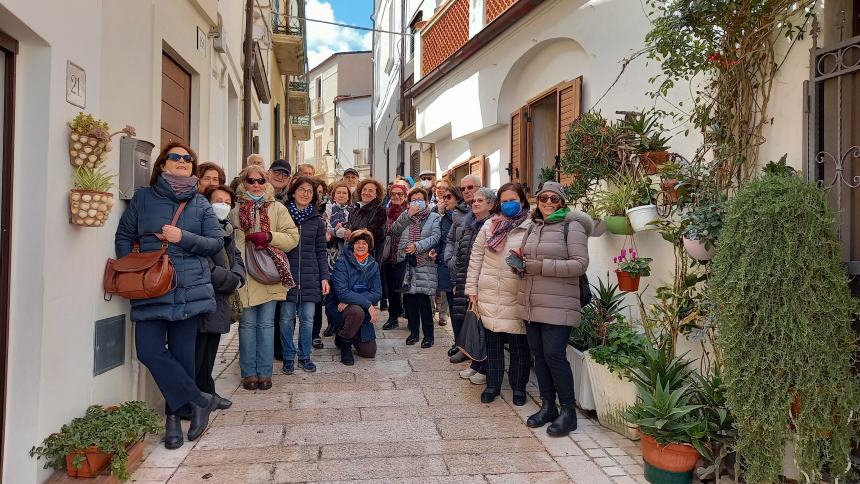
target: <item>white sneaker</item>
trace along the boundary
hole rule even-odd
[[[460,378],[467,379],[472,379],[470,378],[477,374],[477,371],[470,367],[460,371],[459,374]]]
[[[480,373],[474,372],[476,373],[469,378],[469,379],[473,384],[480,385],[485,385],[487,381],[487,379],[486,375]]]

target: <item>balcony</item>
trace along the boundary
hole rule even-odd
[[[399,136],[402,140],[412,142],[417,142],[415,125],[416,121],[416,112],[413,98],[403,95],[414,85],[414,75],[410,75],[403,83],[401,87],[400,114],[400,123]]]
[[[290,76],[288,85],[289,87],[289,113],[296,115],[304,115],[308,114],[309,105],[308,94],[308,84],[306,76]]]
[[[313,99],[312,104],[312,115],[315,117],[324,115],[325,110],[325,106],[323,102],[323,99],[318,97]]]
[[[420,32],[420,52],[421,60],[419,76],[424,77],[433,71],[468,43],[482,31],[519,3],[528,4],[522,6],[532,8],[542,0],[530,0],[526,2],[522,0],[448,0],[427,22]],[[480,15],[472,15],[471,8],[479,9]],[[511,12],[507,17],[513,16],[517,12]]]
[[[287,75],[302,75],[305,70],[305,37],[306,33],[304,21],[297,19],[304,17],[304,1],[285,0],[274,2],[275,12],[272,18],[272,33],[273,49],[280,72]]]
[[[310,140],[310,117],[306,115],[302,116],[290,116],[290,125],[294,138],[298,141],[306,141]]]

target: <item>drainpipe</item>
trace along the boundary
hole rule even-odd
[[[376,78],[377,60],[375,56],[376,50],[377,37],[375,16],[376,12],[376,1],[374,4],[371,20],[373,25],[372,36],[372,66],[373,70],[372,75],[371,104],[371,137],[369,151],[370,173],[371,177],[375,177],[375,152],[376,130],[376,97],[375,93],[377,88],[376,83]]]
[[[335,146],[334,159],[333,158],[334,165],[333,169],[336,180],[337,174],[338,159],[339,147],[338,141],[339,127],[339,123],[338,104],[342,97],[343,96],[336,96],[334,99],[334,142]]]
[[[252,148],[251,114],[252,100],[251,96],[253,51],[253,16],[254,0],[246,0],[245,15],[245,28],[243,70],[244,71],[243,84],[243,152],[242,167],[245,168],[247,158],[251,154]]]

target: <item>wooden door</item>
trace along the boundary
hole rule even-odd
[[[190,144],[190,127],[191,111],[190,107],[191,95],[191,75],[166,54],[162,54],[162,84],[161,107],[161,147],[175,141]]]
[[[527,112],[527,108],[520,108],[511,115],[510,157],[509,176],[511,182],[523,183],[527,179],[526,166],[527,151],[526,132],[527,127],[526,122]]]
[[[558,87],[558,126],[559,130],[558,137],[558,149],[557,154],[560,158],[564,156],[564,153],[567,146],[567,134],[571,125],[581,115],[582,76]],[[559,180],[563,185],[567,185],[573,182],[573,176],[569,175],[560,175]]]

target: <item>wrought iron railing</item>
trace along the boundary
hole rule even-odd
[[[273,6],[274,12],[272,19],[272,32],[276,34],[282,34],[294,36],[304,36],[305,32],[304,11],[304,0],[274,0]]]
[[[294,115],[290,117],[290,124],[293,126],[310,127],[310,116],[306,115],[296,116]]]
[[[306,74],[299,76],[290,76],[289,85],[289,90],[292,92],[307,92],[309,87]]]

